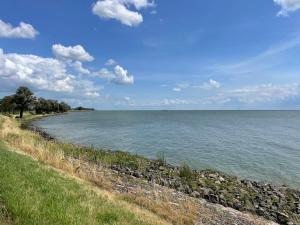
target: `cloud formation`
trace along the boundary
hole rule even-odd
[[[300,9],[300,0],[273,0],[275,4],[281,6],[281,10],[279,11],[277,15],[280,16],[288,16],[289,11],[290,12],[293,12]]]
[[[34,39],[39,33],[32,25],[22,22],[20,22],[19,26],[15,27],[8,23],[3,22],[5,21],[0,20],[0,37],[7,38],[19,38],[30,39]]]
[[[107,66],[112,66],[117,64],[117,62],[113,59],[108,59],[106,63],[104,64]]]
[[[154,3],[147,0],[99,0],[93,5],[92,10],[93,14],[105,19],[114,19],[119,21],[123,24],[129,26],[136,26],[143,22],[143,17],[138,11],[139,10],[143,8],[146,8],[154,5]],[[130,7],[134,7],[137,11],[133,11]]]
[[[258,104],[262,104],[278,102],[283,102],[283,101],[300,95],[300,83],[274,84],[270,83],[268,84],[261,84],[249,86],[245,86],[240,88],[234,88],[223,90],[219,90],[212,95],[207,95],[200,98],[194,99],[164,99],[148,104],[148,106],[155,106],[188,105],[212,105],[212,106],[229,104],[233,102],[242,104],[246,106],[255,106]]]
[[[81,78],[75,75],[68,73],[67,64],[59,60],[52,58],[44,58],[39,56],[33,55],[16,54],[16,53],[5,54],[1,48],[0,50],[0,79],[2,84],[8,83],[12,84],[16,87],[20,85],[27,85],[35,88],[39,90],[59,92],[69,93],[73,93],[81,95],[98,95],[99,88],[95,86],[93,82],[89,80]]]
[[[221,84],[218,82],[214,80],[210,79],[209,81],[204,83],[201,87],[203,89],[209,90],[213,89],[217,89],[220,88]]]
[[[264,84],[235,89],[224,92],[223,95],[227,97],[232,99],[236,99],[240,102],[245,103],[262,103],[266,102],[279,101],[287,99],[287,98],[299,95],[300,91],[300,85],[297,83],[292,83],[290,84],[275,85],[273,84]]]
[[[134,77],[128,73],[128,71],[121,66],[120,65],[116,65],[113,71],[111,71],[106,68],[102,68],[99,72],[95,73],[96,76],[100,76],[100,77],[108,79],[110,82],[121,85],[132,85],[134,82]]]
[[[93,56],[90,55],[81,45],[71,46],[67,46],[67,47],[60,44],[54,44],[52,47],[52,51],[56,58],[60,60],[65,60],[78,61],[85,62],[83,61],[87,61],[89,62],[94,60]]]

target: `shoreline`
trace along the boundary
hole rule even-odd
[[[300,190],[293,189],[283,185],[275,185],[265,182],[259,182],[240,178],[228,175],[219,171],[209,170],[194,170],[186,165],[180,167],[171,165],[165,162],[164,158],[157,160],[153,160],[140,156],[135,156],[127,152],[111,151],[71,144],[74,148],[74,152],[70,153],[72,158],[74,155],[90,163],[103,166],[120,174],[134,177],[149,182],[153,182],[159,185],[167,187],[186,194],[194,198],[202,198],[212,203],[218,204],[244,212],[245,211],[285,225],[286,223],[295,221],[298,222],[289,224],[297,224],[300,220]],[[42,129],[32,124],[32,120],[45,118],[47,115],[26,120],[27,126],[23,127],[37,133],[47,140],[59,142],[54,138]],[[112,163],[103,162],[99,157],[106,154],[113,156],[119,154],[121,158],[125,158],[125,161],[116,162]],[[142,166],[137,165],[142,162]]]

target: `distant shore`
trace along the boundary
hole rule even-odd
[[[286,224],[289,222],[299,223],[300,219],[300,191],[289,188],[285,186],[276,186],[271,184],[241,179],[216,171],[206,170],[200,171],[194,170],[187,165],[179,166],[173,166],[167,163],[163,155],[158,160],[153,160],[123,152],[108,151],[75,145],[73,145],[73,149],[64,153],[71,157],[79,157],[93,164],[99,164],[108,168],[121,174],[128,175],[174,189],[196,198],[203,198],[212,203],[216,203],[242,211],[247,211],[258,215],[282,224]],[[54,140],[53,137],[31,123],[32,119],[41,119],[45,116],[27,119],[24,128],[38,133],[49,141]]]

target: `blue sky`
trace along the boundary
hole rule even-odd
[[[100,109],[300,109],[300,0],[251,0],[246,1],[234,0],[221,1],[217,0],[154,1],[144,0],[86,0],[70,1],[2,0],[0,5],[0,97],[12,93],[20,85],[29,86],[37,95],[66,101],[74,106],[79,105],[91,106]]]

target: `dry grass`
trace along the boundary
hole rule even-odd
[[[141,194],[137,193],[133,194],[129,193],[128,194],[124,194],[120,196],[120,198],[129,202],[137,204],[153,212],[163,218],[169,221],[173,224],[195,224],[198,218],[197,214],[199,208],[197,204],[191,201],[185,201],[180,204],[175,203],[171,202],[168,198],[163,198],[151,199],[146,196],[146,197]]]

